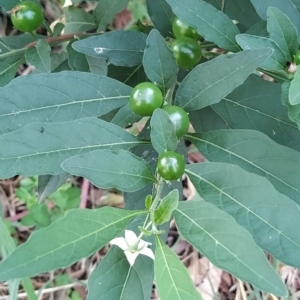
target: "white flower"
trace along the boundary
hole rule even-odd
[[[153,251],[149,248],[147,247],[152,244],[140,239],[139,242],[136,235],[133,231],[127,230],[125,230],[125,238],[121,237],[113,239],[110,243],[114,245],[116,245],[121,248],[124,252],[130,265],[133,266],[134,263],[138,255],[141,254],[149,257],[153,259],[154,261],[154,256]]]

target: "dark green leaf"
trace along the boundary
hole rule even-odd
[[[146,47],[144,51],[143,62],[144,69],[146,74],[149,79],[161,88],[163,92],[172,87],[176,83],[177,79],[178,67],[176,63],[175,58],[171,49],[169,48],[164,39],[157,30],[153,29],[150,33],[146,41]]]
[[[116,15],[117,14],[127,7],[129,0],[97,0],[98,3],[94,11],[94,16],[96,23],[98,27],[97,31],[99,32],[105,30],[107,25],[113,21]]]
[[[300,183],[298,179],[300,176],[300,153],[296,151],[278,144],[273,141],[259,131],[245,130],[217,130],[201,134],[188,134],[186,136],[210,162],[212,161],[236,164],[248,171],[267,178],[279,192],[287,196],[300,205]]]
[[[67,121],[103,115],[111,111],[128,103],[129,96],[131,88],[113,79],[103,76],[93,74],[76,72],[60,72],[62,73],[33,75],[18,77],[6,86],[0,89],[0,100],[2,104],[0,107],[0,133],[4,133],[18,128],[30,122],[50,122]]]
[[[173,211],[177,208],[179,200],[179,195],[178,190],[173,190],[166,196],[160,201],[159,207],[155,210],[154,215],[155,224],[159,225],[169,221],[172,215]]]
[[[64,33],[67,34],[75,33],[79,33],[91,30],[96,28],[96,25],[93,16],[87,12],[83,9],[76,7],[72,6],[68,6],[64,8],[64,10],[66,21]]]
[[[276,191],[269,181],[262,177],[244,170],[237,166],[229,164],[208,162],[186,166],[186,172],[199,194],[208,202],[210,202],[234,217],[237,222],[251,233],[255,241],[261,248],[270,253],[285,264],[297,267],[300,266],[300,235],[297,229],[300,224],[300,213],[299,206],[292,200]]]
[[[89,72],[89,66],[86,55],[85,55],[74,50],[72,46],[74,42],[73,40],[72,42],[68,43],[67,47],[66,47],[68,55],[68,63],[70,67],[73,71],[76,71]]]
[[[253,129],[263,132],[278,143],[292,148],[299,151],[300,149],[300,133],[297,127],[297,125],[290,120],[287,115],[287,109],[281,104],[281,86],[280,84],[267,81],[256,75],[251,75],[245,83],[237,88],[230,94],[223,98],[221,102],[212,106],[215,111],[222,117],[231,128],[240,129]],[[224,128],[212,128],[207,130],[221,129]]]
[[[271,48],[273,51],[271,55],[265,61],[261,63],[260,67],[261,67],[268,70],[278,70],[285,69],[286,67],[286,63],[285,58],[283,53],[279,47],[275,42],[268,38],[258,36],[254,36],[246,34],[240,34],[236,36],[236,39],[238,43],[244,50],[252,49],[260,49],[268,52],[268,48]]]
[[[0,74],[0,87],[2,87],[6,85],[14,78],[19,67],[25,60],[23,54],[18,55],[20,56],[9,57],[2,59],[0,59],[0,67],[1,65]],[[0,95],[0,101],[1,99],[1,93]]]
[[[107,75],[107,73],[108,69],[106,60],[103,58],[97,58],[89,56],[86,56],[87,62],[88,63],[90,72],[94,74],[103,75]]]
[[[9,178],[17,174],[30,175],[57,175],[62,173],[61,163],[70,157],[80,154],[100,149],[110,149],[114,150],[121,149],[128,149],[139,144],[144,144],[145,142],[139,141],[133,136],[121,128],[115,125],[96,118],[88,118],[76,121],[50,123],[46,124],[42,123],[32,123],[27,125],[16,131],[0,136],[0,143],[6,147],[0,147],[0,178]]]
[[[268,35],[267,26],[267,22],[263,21],[260,21],[251,27],[251,28],[245,33],[250,35],[261,36],[268,37],[269,33]]]
[[[83,40],[78,41],[73,44],[73,48],[77,51],[93,57],[102,57],[107,58],[109,62],[115,65],[120,66],[127,66],[129,67],[141,64],[142,62],[144,49],[146,44],[146,40],[147,36],[143,33],[131,30],[127,31],[121,30],[117,30],[97,36],[90,37]]]
[[[48,43],[43,40],[39,40],[36,46],[28,48],[25,53],[25,57],[27,64],[34,66],[34,67],[38,72],[45,73],[49,73],[51,69],[51,65],[50,56],[51,48],[48,44]]]
[[[293,106],[300,104],[300,67],[297,67],[297,70],[295,74],[294,73],[294,77],[290,84],[289,93],[288,100],[289,98],[289,103]]]
[[[175,132],[175,128],[167,113],[161,109],[156,109],[153,114],[150,121],[151,129],[151,141],[154,148],[159,154],[167,150],[172,151],[176,150],[178,144],[178,140]]]
[[[68,266],[82,258],[88,257],[96,251],[104,246],[113,238],[121,234],[124,229],[131,220],[142,213],[138,211],[130,211],[109,207],[106,207],[98,209],[90,210],[75,209],[70,211],[63,217],[57,220],[47,227],[34,232],[28,241],[15,249],[5,260],[0,263],[0,280],[3,281],[15,278],[21,278],[27,276],[33,276],[42,272],[53,270],[62,267]]]
[[[66,172],[61,173],[63,174],[53,175],[40,175],[38,178],[38,198],[39,202],[40,202],[46,199],[49,195],[57,190],[70,176],[70,174]]]
[[[272,40],[278,45],[280,49],[283,53],[286,61],[291,62],[293,61],[293,56],[298,49],[298,34],[297,30],[288,17],[282,12],[278,9],[274,7],[270,7],[267,11],[268,20],[267,25],[268,31]]]
[[[18,0],[1,0],[0,5],[0,7],[2,7],[8,11],[9,10],[16,6],[18,4],[19,4],[20,1]],[[38,0],[30,0],[37,3],[38,3]]]
[[[173,11],[180,19],[197,29],[198,33],[203,36],[207,40],[213,42],[220,47],[234,52],[239,51],[239,47],[236,42],[235,37],[239,32],[238,28],[236,26],[228,16],[211,5],[203,1],[193,0],[186,0],[183,2],[180,0],[167,0]]]
[[[112,119],[111,122],[121,127],[126,127],[141,119],[141,116],[136,115],[132,110],[130,107],[129,102],[122,107],[117,112]]]
[[[174,213],[175,221],[180,234],[191,244],[211,261],[214,265],[231,273],[241,279],[249,282],[261,290],[269,292],[278,296],[283,296],[287,294],[287,290],[285,285],[267,260],[265,254],[255,243],[249,232],[235,222],[233,218],[213,205],[209,203],[201,201],[187,201],[179,204],[178,208]]]
[[[169,36],[172,34],[172,22],[174,18],[174,15],[171,8],[168,3],[164,0],[146,0],[148,14],[155,27],[164,37]]]
[[[116,188],[122,191],[129,192],[134,192],[144,187],[151,182],[156,182],[155,177],[149,165],[145,161],[129,152],[125,150],[119,150],[115,151],[107,150],[97,150],[92,152],[72,157],[66,160],[62,164],[62,168],[71,174],[84,177],[88,179],[97,187],[106,189],[111,188]]]
[[[184,79],[178,89],[176,94],[175,101],[178,105],[189,111],[197,110],[218,102],[225,96],[245,81],[249,75],[271,55],[271,50],[263,49],[259,50],[247,50],[236,54],[228,55],[222,55],[208,62],[199,65],[192,70]],[[207,80],[203,80],[204,77]]]
[[[185,299],[194,300],[200,300],[201,298],[200,294],[195,288],[190,276],[186,268],[182,263],[177,256],[160,238],[161,237],[156,236],[156,244],[155,257],[154,270],[158,292],[161,300],[187,300]]]

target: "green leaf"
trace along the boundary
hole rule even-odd
[[[73,71],[76,71],[89,72],[89,66],[86,55],[85,55],[74,50],[72,46],[75,41],[71,41],[73,42],[69,42],[66,48],[67,49],[68,57],[68,63],[70,67]]]
[[[297,267],[300,266],[300,235],[297,229],[300,224],[300,212],[299,207],[295,202],[276,191],[270,182],[266,179],[262,177],[244,170],[237,166],[230,164],[208,162],[186,166],[186,172],[199,194],[208,202],[210,202],[234,217],[237,222],[251,233],[255,241],[261,248],[270,253],[282,262],[288,265]]]
[[[224,120],[210,105],[206,107],[199,110],[190,112],[189,115],[190,122],[191,122],[196,132],[204,132],[212,130],[223,129],[229,128],[228,127],[228,126]],[[223,102],[222,100],[221,103]]]
[[[90,72],[94,74],[103,75],[107,75],[108,68],[107,65],[106,60],[103,58],[97,58],[89,56],[86,56],[86,57],[89,67]]]
[[[97,0],[98,3],[94,11],[94,16],[96,23],[98,27],[97,30],[98,32],[103,31],[105,30],[107,25],[112,22],[117,14],[127,7],[129,0]]]
[[[178,140],[175,132],[175,128],[167,113],[161,109],[156,109],[153,114],[150,121],[151,129],[151,141],[154,148],[159,154],[167,150],[171,151],[175,151],[178,145]]]
[[[164,39],[157,30],[153,29],[150,33],[146,41],[146,47],[144,53],[143,60],[143,64],[145,72],[148,78],[162,89],[163,92],[175,85],[177,78],[177,74],[179,69],[176,63],[175,58],[171,49],[169,48]]]
[[[19,4],[20,1],[18,0],[1,0],[0,5],[0,7],[2,7],[8,11],[9,10],[16,6],[18,4]],[[38,0],[31,0],[34,2],[38,3]]]
[[[25,53],[25,57],[27,64],[34,66],[34,67],[38,72],[45,73],[50,73],[51,68],[51,64],[50,57],[51,48],[48,44],[48,43],[43,40],[39,40],[36,46],[28,48]]]
[[[0,134],[14,130],[31,122],[54,122],[76,120],[88,117],[103,115],[111,111],[128,103],[129,96],[131,88],[113,79],[103,76],[93,74],[76,72],[65,72],[51,74],[41,74],[17,77],[8,85],[0,89],[0,100],[2,104],[0,107]]]
[[[38,198],[39,202],[40,202],[46,199],[49,195],[57,190],[70,176],[70,174],[66,172],[64,172],[64,173],[56,175],[40,175],[38,178]]]
[[[278,0],[263,0],[265,1],[257,0],[251,0],[252,3],[260,17],[264,20],[268,19],[267,18],[267,11],[269,7],[274,7],[278,8],[281,12],[288,16],[288,17],[296,28],[299,34],[300,30],[300,14],[295,6],[295,0],[284,0],[286,1]],[[298,34],[298,41],[300,41],[300,37]]]
[[[179,204],[178,208],[174,213],[175,221],[180,234],[192,245],[203,254],[215,265],[245,281],[249,282],[261,290],[266,291],[278,296],[283,296],[287,295],[287,289],[283,282],[268,261],[264,253],[255,243],[249,232],[235,222],[233,218],[210,203],[197,201],[187,201]]]
[[[268,58],[271,54],[271,50],[266,49],[260,50],[248,50],[240,52],[236,54],[228,55],[222,55],[208,62],[196,66],[185,78],[181,83],[177,91],[175,99],[176,104],[182,107],[187,111],[197,110],[218,102],[229,93],[244,82],[250,74]],[[206,81],[202,79],[206,77]]]
[[[193,0],[186,0],[183,2],[180,0],[167,0],[173,11],[180,19],[197,29],[197,32],[207,40],[214,43],[220,47],[234,52],[239,51],[239,47],[236,42],[235,37],[239,32],[237,27],[228,16],[211,5],[203,1]]]
[[[150,259],[142,255],[138,256],[133,266],[130,266],[122,250],[118,247],[112,246],[103,259],[90,276],[88,280],[88,295],[87,300],[127,299],[136,300],[149,300],[150,295],[147,290],[151,291],[153,278],[152,263]]]
[[[172,32],[172,22],[174,18],[174,15],[171,8],[168,3],[164,0],[146,0],[147,10],[151,20],[155,27],[164,37],[169,36]]]
[[[172,215],[173,211],[177,208],[179,200],[179,195],[178,190],[173,190],[166,196],[160,201],[159,207],[155,210],[154,215],[155,224],[159,225],[169,221]]]
[[[135,122],[139,121],[141,118],[141,116],[136,115],[132,110],[130,107],[129,103],[128,103],[121,107],[112,119],[111,122],[121,127],[127,127],[127,126],[132,124]]]
[[[238,165],[245,170],[267,178],[279,192],[287,196],[300,205],[300,183],[298,179],[300,176],[300,153],[296,151],[276,143],[259,131],[245,130],[217,130],[201,134],[190,134],[185,135],[209,161],[223,162]]]
[[[297,65],[297,70],[295,74],[294,73],[294,77],[290,84],[289,93],[288,100],[289,98],[289,103],[294,106],[300,104],[300,67],[298,66]]]
[[[284,70],[286,67],[286,63],[285,58],[283,53],[277,44],[272,40],[268,38],[258,36],[254,36],[246,34],[240,34],[236,36],[236,39],[238,43],[243,49],[243,50],[254,49],[260,49],[265,51],[269,51],[266,49],[269,48],[273,49],[272,55],[268,57],[265,61],[261,63],[260,67],[261,67],[268,70]]]
[[[142,62],[144,49],[146,45],[146,40],[147,36],[143,33],[131,30],[126,31],[122,30],[117,30],[97,36],[90,37],[83,40],[78,41],[73,44],[73,48],[77,51],[93,57],[103,57],[107,59],[112,64],[119,66],[127,66],[129,67],[141,64]]]
[[[0,57],[0,67],[1,65],[0,74],[0,88],[6,85],[14,78],[19,67],[25,60],[23,54],[18,55],[20,56],[9,57],[2,59]],[[0,95],[0,100],[1,98],[1,93]]]
[[[96,25],[93,16],[87,12],[83,9],[76,7],[72,6],[68,6],[64,8],[64,10],[66,21],[65,27],[64,34],[79,33],[92,30],[96,28]]]
[[[246,34],[258,36],[261,36],[268,37],[269,33],[268,35],[267,26],[267,22],[260,20],[262,21],[260,21],[247,30]]]
[[[200,300],[201,296],[195,288],[190,276],[186,268],[182,263],[174,252],[167,246],[164,243],[160,238],[161,237],[156,236],[156,244],[155,257],[154,270],[158,292],[161,300],[187,300],[185,299],[194,300]]]
[[[66,171],[74,175],[82,176],[90,180],[95,186],[106,189],[111,188],[116,188],[122,191],[129,192],[134,192],[144,187],[151,182],[156,182],[155,177],[149,165],[145,161],[125,150],[112,151],[108,150],[97,150],[92,152],[72,157],[62,163],[62,168]]]
[[[62,122],[55,122],[46,124],[40,123],[31,123],[16,131],[0,136],[0,143],[6,147],[0,147],[0,178],[9,178],[19,174],[30,176],[37,175],[57,175],[63,173],[60,164],[70,157],[100,149],[109,149],[113,150],[122,149],[128,149],[139,144],[143,144],[147,142],[137,140],[136,138],[121,128],[115,125],[96,118],[87,118],[78,121]]]
[[[139,211],[130,211],[109,207],[103,207],[103,208],[91,210],[74,209],[69,212],[63,217],[57,220],[47,227],[33,232],[27,242],[17,247],[5,260],[0,263],[0,280],[3,281],[26,276],[30,277],[40,273],[68,266],[82,258],[90,256],[96,251],[106,245],[113,238],[120,235],[130,221],[135,217],[143,213]]]
[[[285,61],[292,62],[293,60],[293,56],[298,49],[298,34],[297,30],[288,17],[280,10],[274,7],[270,7],[267,11],[268,20],[267,25],[268,31],[272,40],[278,45],[280,49],[283,53],[285,57]]]
[[[267,81],[256,75],[251,75],[245,83],[238,87],[230,94],[225,97],[219,103],[212,106],[212,107],[225,121],[231,128],[238,129],[251,129],[260,131],[267,135],[276,142],[299,151],[300,147],[300,133],[297,127],[297,125],[290,120],[287,115],[287,109],[281,104],[281,85],[277,83]],[[226,129],[224,128],[208,128],[206,131],[217,129]],[[194,121],[190,116],[192,122]]]

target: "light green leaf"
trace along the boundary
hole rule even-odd
[[[187,75],[178,88],[175,99],[176,104],[182,107],[187,111],[197,110],[218,102],[225,96],[245,81],[249,75],[267,59],[272,53],[270,49],[262,49],[260,50],[248,50],[240,52],[236,54],[228,55],[222,55],[208,62],[200,64],[196,67]],[[202,79],[206,77],[206,81]]]
[[[298,151],[300,150],[300,133],[296,124],[289,119],[287,115],[287,108],[282,105],[281,100],[281,85],[277,83],[267,81],[256,75],[251,75],[244,84],[238,87],[230,94],[224,97],[222,101],[212,106],[212,107],[225,121],[231,128],[238,129],[251,129],[260,131],[267,135],[276,142],[294,149]],[[222,128],[208,128],[206,131],[217,129],[225,129],[224,127]],[[190,117],[192,122],[194,120]]]
[[[251,0],[252,3],[260,17],[264,20],[267,20],[267,11],[269,7],[275,7],[281,11],[283,13],[288,16],[288,17],[296,28],[299,34],[300,30],[300,14],[295,6],[295,2],[298,0],[264,0],[265,1],[257,0]],[[298,41],[300,41],[300,37],[298,34]]]
[[[268,261],[264,253],[255,243],[249,232],[235,222],[233,218],[213,205],[207,202],[193,201],[179,203],[178,209],[174,213],[175,221],[180,234],[192,245],[203,254],[215,265],[236,276],[241,279],[249,282],[261,290],[266,291],[278,296],[283,296],[287,295],[287,289],[281,279]]]
[[[289,94],[288,99],[289,97],[289,103],[292,105],[296,105],[300,104],[300,67],[298,66],[297,65],[297,70],[292,81],[291,81],[289,90]]]
[[[236,26],[228,16],[211,5],[203,1],[193,0],[186,0],[183,2],[180,0],[167,0],[173,11],[179,18],[188,24],[197,29],[197,32],[207,40],[214,43],[220,47],[234,52],[239,51],[239,47],[235,40],[235,36],[240,32]]]
[[[46,41],[42,40],[39,40],[36,46],[28,48],[25,53],[25,57],[27,64],[34,66],[34,67],[38,72],[45,73],[50,73],[51,68],[51,64],[50,57],[51,48]]]
[[[86,73],[64,71],[66,72],[51,74],[41,74],[17,77],[8,85],[0,89],[0,100],[2,104],[0,107],[0,134],[6,133],[19,128],[30,122],[53,122],[77,120],[88,117],[97,117],[105,114],[128,103],[129,96],[131,88],[113,79],[104,76]]]
[[[118,66],[127,66],[129,67],[141,64],[142,62],[143,54],[146,43],[147,35],[143,33],[131,30],[126,31],[122,30],[116,30],[104,34],[87,38],[73,43],[73,48],[77,51],[96,58],[103,57],[107,59],[111,63]]]
[[[300,210],[298,205],[290,199],[276,191],[269,181],[262,177],[246,171],[237,166],[229,164],[210,162],[190,165],[186,167],[186,172],[199,194],[208,202],[210,202],[234,217],[237,222],[251,233],[255,241],[261,248],[270,253],[282,262],[288,265],[300,267],[300,234],[297,229],[300,224]]]
[[[246,34],[240,34],[236,36],[236,39],[238,43],[243,49],[243,50],[256,49],[260,49],[265,51],[269,48],[273,49],[272,55],[268,57],[260,66],[261,67],[268,70],[284,70],[286,67],[286,63],[285,58],[283,53],[277,44],[270,39],[268,38],[258,36],[254,36]]]
[[[288,17],[280,10],[274,7],[269,7],[267,11],[268,20],[267,25],[268,31],[272,40],[278,45],[280,49],[283,53],[286,61],[291,62],[293,61],[293,56],[298,49],[298,34],[297,30]]]
[[[265,135],[258,131],[246,130],[218,130],[209,132],[196,134],[185,135],[209,161],[221,162],[235,164],[248,171],[267,178],[279,192],[287,196],[300,205],[300,183],[298,179],[300,178],[300,153],[296,151],[278,144],[273,141]]]
[[[107,25],[112,22],[117,14],[127,7],[129,0],[97,0],[98,3],[94,11],[94,16],[96,23],[98,27],[97,30],[98,32],[103,31],[105,30]]]
[[[150,33],[146,41],[146,47],[144,51],[143,62],[144,69],[146,74],[149,79],[161,88],[163,92],[164,92],[175,84],[177,80],[178,67],[176,63],[175,58],[171,49],[169,48],[164,39],[157,30],[153,29]]]
[[[91,210],[74,209],[69,212],[63,217],[57,220],[47,227],[33,232],[27,242],[17,247],[5,260],[0,263],[0,280],[5,281],[10,279],[19,278],[27,276],[30,277],[40,273],[68,266],[82,258],[90,256],[96,251],[106,245],[113,238],[120,235],[130,221],[135,217],[143,213],[139,211],[128,211],[111,207],[103,207],[103,208]]]
[[[195,288],[190,276],[187,270],[174,252],[167,246],[164,243],[160,238],[161,237],[156,236],[156,244],[155,257],[154,270],[158,292],[161,300],[187,300],[185,299],[194,300],[200,300],[201,296]]]
[[[137,140],[136,138],[121,128],[115,125],[96,118],[87,118],[78,121],[62,122],[55,122],[46,124],[42,123],[31,123],[16,131],[0,136],[0,143],[6,147],[0,147],[0,178],[9,178],[19,174],[30,176],[37,175],[57,175],[63,173],[60,164],[70,157],[100,149],[109,149],[113,150],[122,149],[128,149],[139,144],[143,144],[147,142]]]
[[[65,27],[64,34],[79,33],[92,30],[96,28],[96,25],[93,17],[91,14],[80,8],[72,6],[68,6],[64,8],[64,10],[66,21]]]
[[[155,210],[154,215],[155,224],[159,225],[169,221],[172,215],[173,211],[177,208],[179,200],[179,196],[178,189],[177,191],[176,189],[172,191],[160,201],[159,207]]]
[[[107,189],[112,188],[116,188],[122,191],[129,192],[134,192],[144,187],[151,182],[156,182],[155,177],[149,165],[144,160],[125,150],[112,151],[108,150],[97,150],[92,152],[72,157],[66,160],[62,164],[62,168],[71,174],[84,177],[88,179],[97,187]]]
[[[152,144],[155,150],[160,154],[167,150],[172,151],[176,150],[179,141],[178,140],[175,132],[175,128],[167,113],[161,109],[156,109],[153,114],[150,121],[151,129],[151,138]]]

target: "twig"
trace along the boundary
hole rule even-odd
[[[90,184],[88,180],[84,178],[81,189],[81,197],[80,208],[84,209],[85,208],[86,208],[88,196],[88,193]]]
[[[14,221],[12,222],[17,221],[21,219],[30,212],[26,211],[23,211],[23,212],[16,214],[12,216],[6,218],[6,220],[12,221]]]

